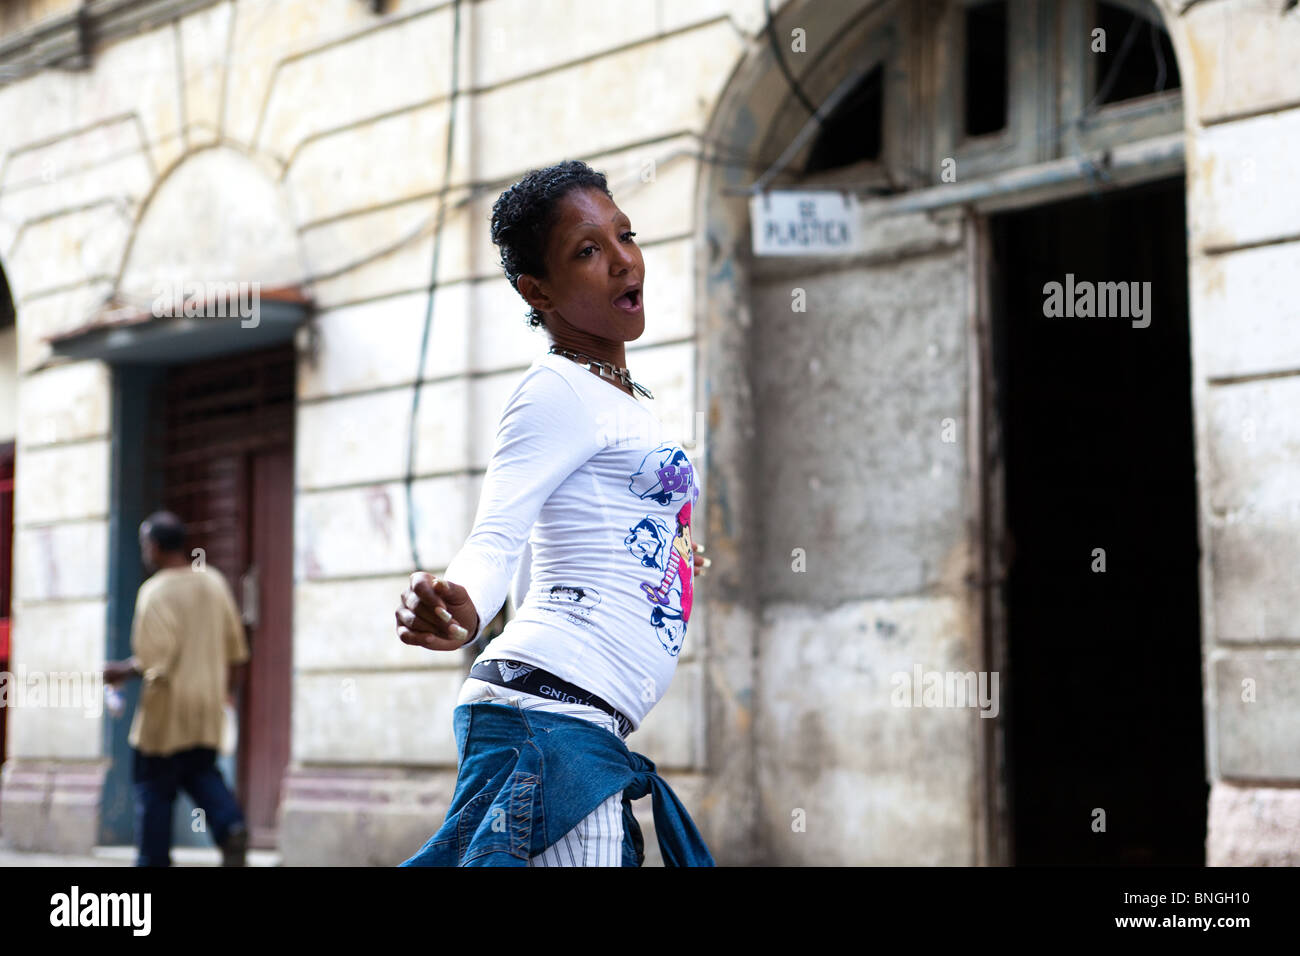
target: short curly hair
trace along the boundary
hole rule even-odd
[[[560,200],[571,191],[584,188],[599,189],[612,199],[605,175],[579,160],[567,160],[548,167],[531,170],[521,179],[500,194],[493,207],[491,221],[491,239],[500,248],[500,262],[507,278],[517,292],[519,276],[526,274],[541,278],[546,276],[544,257],[550,232],[558,218]],[[525,321],[533,328],[545,327],[545,316],[535,308],[530,307]]]

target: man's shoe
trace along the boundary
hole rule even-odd
[[[248,832],[243,823],[235,823],[228,831],[225,839],[221,845],[222,859],[222,866],[246,866],[246,853],[248,842]]]

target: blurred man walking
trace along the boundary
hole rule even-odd
[[[233,696],[240,665],[250,657],[242,623],[229,583],[217,568],[206,566],[192,568],[184,546],[185,527],[175,514],[159,510],[140,525],[140,543],[145,566],[154,572],[138,589],[131,639],[132,658],[104,665],[105,681],[115,684],[137,675],[144,680],[128,739],[132,748],[138,846],[137,866],[169,866],[173,805],[179,787],[184,789],[205,815],[207,828],[222,851],[224,866],[244,866],[248,836],[243,813],[214,763],[221,740],[225,701]]]

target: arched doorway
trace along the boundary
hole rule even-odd
[[[1151,3],[1065,3],[1054,0],[937,0],[931,3],[786,4],[772,24],[785,64],[778,66],[766,35],[737,68],[709,126],[700,191],[699,349],[709,405],[710,546],[736,556],[736,573],[715,578],[710,609],[714,685],[710,699],[711,791],[725,811],[709,824],[739,848],[734,861],[939,864],[1147,860],[1189,862],[1203,854],[1205,781],[1201,710],[1199,604],[1182,197],[1182,115],[1177,62]],[[1032,511],[1042,454],[1059,458],[1069,437],[1026,438],[1026,414],[1046,406],[1032,388],[1007,404],[1012,373],[1053,367],[1046,357],[1012,349],[1006,331],[1034,302],[1009,296],[1008,275],[1038,279],[1037,333],[1067,335],[1068,325],[1043,326],[1043,269],[1071,270],[1097,281],[1158,283],[1161,331],[1127,325],[1133,347],[1182,350],[1157,378],[1110,370],[1134,388],[1111,399],[1121,405],[1155,389],[1175,440],[1162,458],[1160,533],[1181,567],[1164,636],[1124,657],[1106,656],[1031,653],[1054,645],[1024,597],[1033,573],[1067,545],[1067,511]],[[752,254],[749,200],[763,189],[829,189],[853,194],[861,204],[862,240],[850,256],[769,260]],[[1057,730],[1115,747],[1114,726],[1138,721],[1149,734],[1178,733],[1181,745],[1157,775],[1126,760],[1062,766],[1051,739],[1034,738],[1053,702],[1077,691],[1094,709],[1072,706]],[[901,707],[890,695],[895,677],[1001,677],[1000,708]],[[1105,570],[1112,589],[1130,588],[1135,604],[1094,592],[1097,615],[1155,606],[1141,594],[1142,564]],[[1177,247],[1165,258],[1097,257],[1095,246],[1123,213],[1125,249]],[[1135,707],[1107,710],[1100,688],[1118,673],[1148,689]],[[1056,344],[1059,363],[1107,354],[1100,338]],[[1134,445],[1094,445],[1097,471],[1113,467]],[[1041,229],[1051,225],[1084,238],[1058,244],[1050,263]],[[1022,522],[1047,531],[1040,541],[1009,546]],[[1059,597],[1048,620],[1063,626],[1081,619]],[[1074,326],[1074,333],[1119,334],[1116,324]],[[1155,833],[1160,815],[1182,819],[1177,831]],[[1109,829],[1095,829],[1093,810],[1109,806]],[[1090,549],[1081,556],[1083,581],[1094,584]],[[1124,506],[1153,517],[1156,512],[1129,497]],[[1097,680],[1079,687],[1085,661]],[[1089,427],[1106,431],[1097,405]],[[792,827],[801,813],[821,827]],[[1126,369],[1141,360],[1111,353]],[[1064,380],[1039,375],[1041,389]],[[1163,774],[1165,789],[1144,784]]]

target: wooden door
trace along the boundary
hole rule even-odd
[[[274,846],[281,785],[289,758],[292,629],[291,624],[292,590],[293,472],[292,447],[281,446],[252,453],[249,464],[251,495],[251,562],[247,579],[257,594],[250,637],[251,658],[242,710],[239,778],[245,782],[242,801],[253,846]],[[280,728],[284,732],[264,733],[263,728]]]
[[[290,745],[293,462],[296,356],[292,345],[171,368],[160,396],[165,405],[163,506],[177,513],[186,524],[190,549],[202,548],[205,562],[226,576],[240,604],[251,654],[238,704],[240,744],[234,761],[235,791],[248,822],[252,847],[275,847],[279,794]]]

